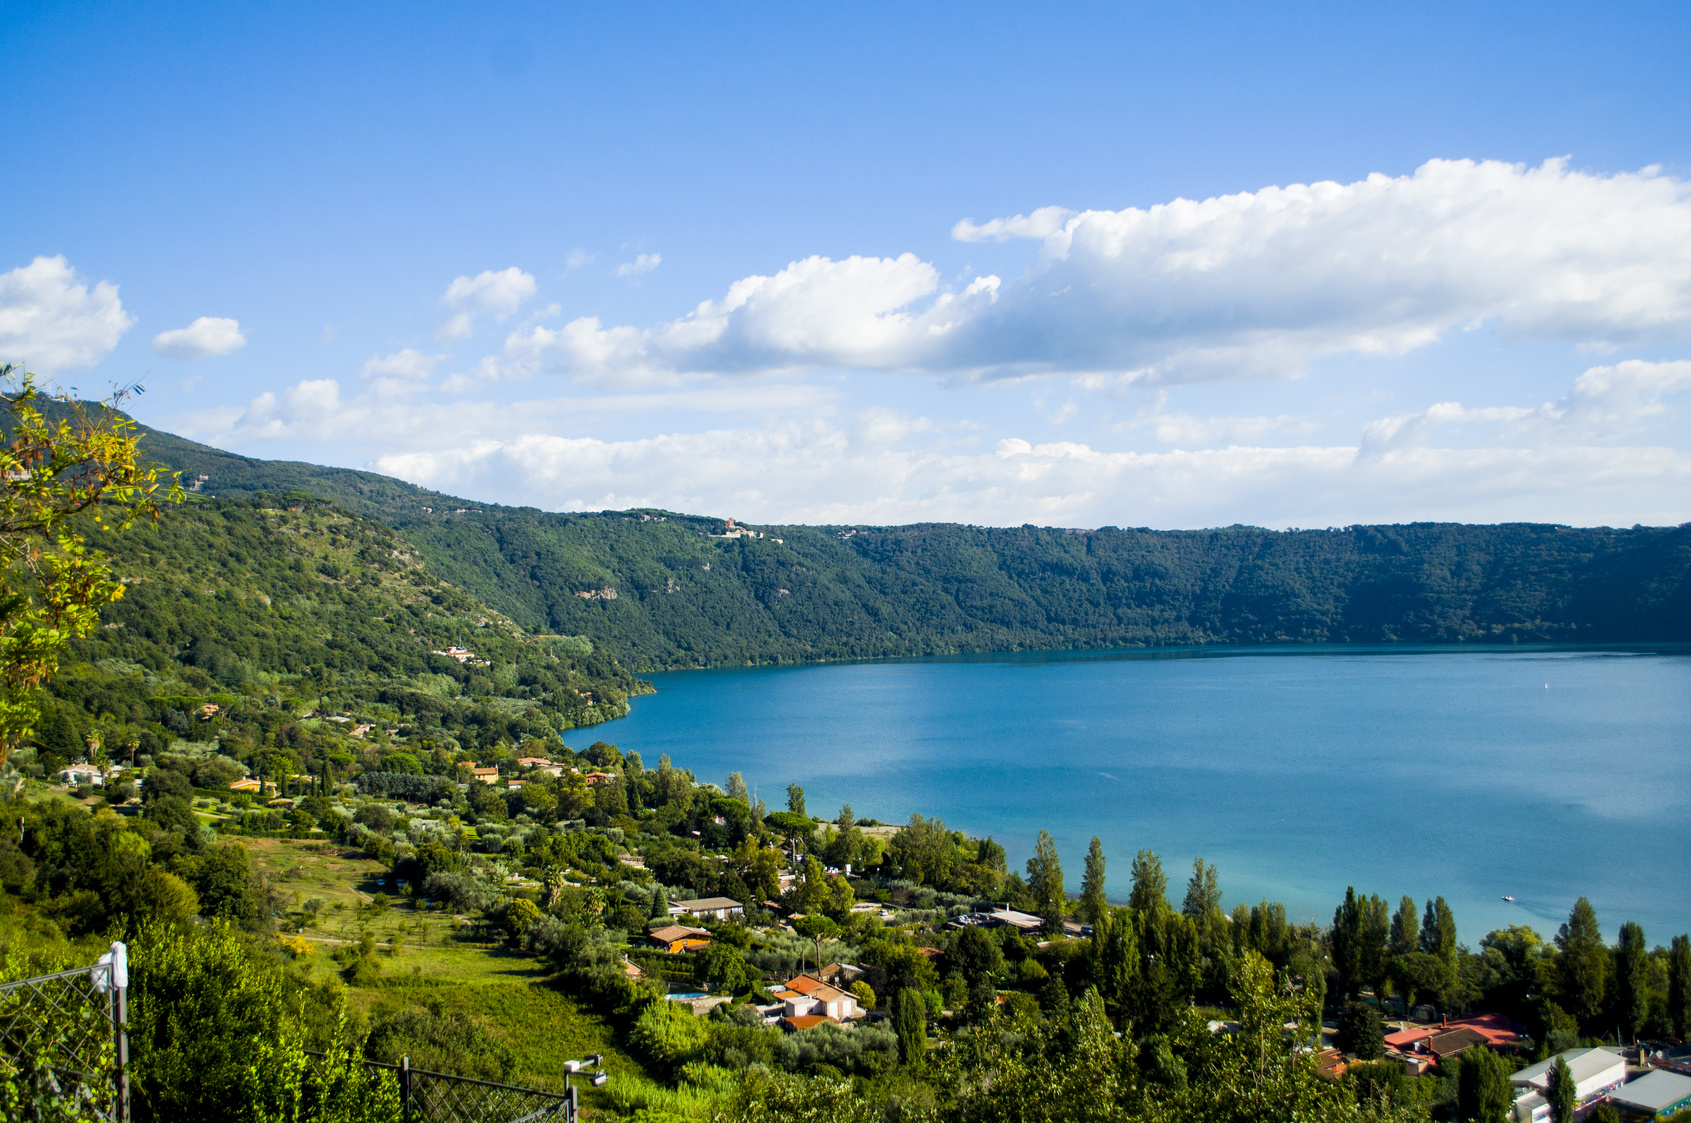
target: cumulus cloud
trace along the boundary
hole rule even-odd
[[[154,352],[167,357],[183,359],[199,359],[224,355],[245,346],[247,341],[237,320],[220,317],[200,317],[184,328],[168,330],[155,335],[151,347]]]
[[[372,355],[362,366],[360,377],[364,379],[401,379],[419,381],[430,377],[434,368],[445,356],[425,354],[412,348],[407,348],[386,356]]]
[[[1293,376],[1324,356],[1348,353],[1401,355],[1461,328],[1489,324],[1509,336],[1610,344],[1681,338],[1691,329],[1691,185],[1653,170],[1607,176],[1575,171],[1558,159],[1533,167],[1491,161],[1433,160],[1410,175],[1276,187],[1196,201],[1180,199],[1143,209],[1069,211],[1054,207],[984,223],[960,222],[952,233],[964,241],[1033,238],[1039,246],[1025,276],[1008,283],[989,275],[960,288],[942,283],[938,269],[914,257],[805,258],[772,275],[747,277],[675,321],[641,329],[581,318],[556,331],[538,329],[509,339],[508,357],[585,379],[651,383],[695,373],[731,374],[836,366],[990,378],[1059,373],[1092,377],[1094,385],[1157,385],[1189,381]]]
[[[902,357],[933,346],[997,297],[998,277],[978,278],[959,293],[939,293],[920,314],[905,310],[912,302],[935,294],[941,284],[937,269],[910,253],[896,258],[852,257],[839,261],[817,256],[793,263],[773,276],[752,276],[736,282],[721,301],[704,301],[685,317],[653,329],[606,327],[595,317],[578,318],[555,330],[539,326],[507,339],[505,359],[524,369],[556,369],[586,381],[639,385],[672,382],[690,373],[760,373],[818,366],[882,368],[903,366]]]
[[[889,448],[888,434],[871,420],[861,432],[825,421],[796,421],[750,429],[723,429],[628,440],[529,434],[383,456],[376,469],[434,488],[563,510],[589,510],[643,506],[737,515],[755,521],[823,523],[901,523],[937,520],[1003,525],[1029,521],[1053,525],[1218,525],[1239,521],[1271,525],[1325,525],[1330,521],[1529,518],[1566,521],[1671,521],[1685,517],[1691,456],[1669,449],[1580,446],[1557,448],[1405,449],[1363,459],[1355,446],[1245,447],[1151,453],[1100,450],[1084,442],[1037,443],[1007,437],[990,449],[962,449],[935,442],[910,448]]]
[[[641,253],[633,261],[619,264],[616,269],[616,276],[624,278],[638,276],[655,269],[661,264],[662,259],[661,255],[655,253],[649,254]]]
[[[1618,364],[1589,368],[1576,379],[1568,395],[1537,407],[1501,406],[1466,408],[1457,402],[1438,402],[1424,410],[1385,417],[1366,424],[1360,451],[1368,457],[1422,442],[1443,426],[1494,423],[1511,435],[1541,439],[1607,439],[1625,435],[1666,412],[1666,397],[1691,388],[1691,361],[1658,362],[1630,360]]]
[[[441,299],[452,314],[440,330],[440,336],[449,339],[467,338],[473,331],[476,318],[480,315],[489,314],[499,321],[505,320],[537,293],[537,285],[534,276],[514,266],[498,271],[484,271],[472,277],[465,275],[454,278]]]
[[[65,370],[91,366],[107,355],[136,320],[123,309],[116,285],[102,280],[89,289],[62,255],[36,257],[31,263],[0,275],[0,361],[19,362],[46,376]]]

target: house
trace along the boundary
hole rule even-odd
[[[518,766],[525,769],[542,771],[553,776],[562,776],[563,766],[559,764],[555,764],[546,758],[531,758],[520,758],[517,762]]]
[[[1623,1112],[1649,1120],[1666,1120],[1681,1111],[1691,1107],[1691,1077],[1657,1068],[1624,1085],[1609,1095],[1609,1101]]]
[[[472,768],[472,775],[475,780],[488,784],[496,784],[499,777],[497,768],[493,767]]]
[[[782,1003],[785,1015],[788,1019],[809,1015],[819,1015],[841,1022],[860,1017],[862,1013],[853,994],[830,985],[810,974],[801,974],[772,993]]]
[[[104,777],[98,768],[85,765],[72,765],[62,770],[58,775],[60,781],[74,786],[84,784],[90,784],[94,786],[104,786]]]
[[[461,665],[473,657],[473,653],[464,647],[453,646],[446,649],[433,651],[432,654],[453,658]]]
[[[824,1022],[831,1022],[835,1020],[822,1015],[798,1015],[781,1017],[778,1022],[782,1028],[795,1032],[801,1032]]]
[[[680,901],[671,906],[671,913],[681,912],[697,917],[712,917],[718,920],[725,920],[732,916],[744,916],[744,907],[741,903],[725,897],[714,897],[688,901]]]
[[[1557,1055],[1567,1064],[1575,1081],[1576,1106],[1588,1105],[1604,1093],[1620,1086],[1625,1081],[1626,1063],[1618,1047],[1595,1047],[1569,1050]],[[1548,1074],[1555,1057],[1516,1072],[1511,1078],[1517,1094],[1513,1115],[1517,1123],[1541,1123],[1551,1117],[1547,1098]]]
[[[866,971],[854,964],[829,963],[814,974],[824,982],[842,988],[849,987],[851,983],[863,977]]]
[[[707,930],[677,925],[672,925],[651,930],[647,934],[647,941],[654,946],[661,948],[671,955],[698,950],[709,945],[711,936]]]
[[[592,786],[610,780],[614,778],[614,774],[598,771],[586,773],[584,778],[587,785]]]
[[[261,783],[258,779],[250,777],[231,782],[228,786],[233,793],[258,793],[261,788]],[[262,787],[265,792],[274,793],[277,789],[276,783],[272,781],[263,781]]]
[[[522,779],[513,778],[506,781],[507,788],[511,790],[519,789],[525,786],[529,782]]]

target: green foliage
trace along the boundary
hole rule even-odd
[[[1514,1089],[1510,1082],[1511,1066],[1488,1048],[1469,1048],[1460,1056],[1457,1074],[1457,1114],[1461,1123],[1506,1123],[1511,1118],[1514,1095]]]
[[[925,1056],[927,1048],[927,1035],[926,1031],[927,1005],[920,992],[909,986],[897,991],[893,1006],[893,1018],[900,1059],[906,1065],[919,1065]]]
[[[1033,903],[1035,913],[1044,919],[1046,932],[1054,934],[1062,931],[1065,897],[1063,875],[1055,842],[1049,832],[1042,829],[1038,834],[1034,855],[1027,862],[1027,879],[1028,891]]]
[[[104,1006],[71,1000],[62,992],[43,998],[27,987],[0,993],[0,1023],[18,1037],[29,1037],[30,1048],[18,1054],[0,1049],[0,1118],[48,1123],[67,1123],[98,1117],[96,1113],[110,1110],[114,1090],[105,1076],[115,1063],[114,1043]],[[0,959],[0,982],[8,982],[78,966],[59,955],[35,959],[14,951]]]
[[[406,1008],[375,1021],[363,1048],[366,1058],[396,1064],[405,1056],[413,1068],[508,1083],[516,1062],[508,1046],[488,1033],[479,1021],[461,1012],[447,1011],[437,1001],[424,1008]]]
[[[1347,1003],[1339,1025],[1336,1041],[1338,1048],[1343,1052],[1354,1055],[1363,1060],[1380,1060],[1384,1054],[1384,1032],[1383,1021],[1375,1008],[1364,1003],[1353,1001]]]
[[[368,1072],[338,1034],[327,1065],[314,1066],[304,1053],[306,1034],[296,990],[276,960],[255,950],[241,933],[222,920],[197,929],[153,925],[144,928],[132,946],[130,976],[132,1100],[137,1120],[208,1121],[398,1120],[398,1093],[391,1077]]]
[[[1077,918],[1086,923],[1094,923],[1107,907],[1105,895],[1106,863],[1099,837],[1095,836],[1091,840],[1085,866],[1080,897],[1076,910]]]
[[[1547,1075],[1547,1090],[1546,1095],[1550,1108],[1552,1123],[1573,1123],[1576,1103],[1576,1082],[1562,1055],[1558,1054],[1553,1060]]]
[[[1581,896],[1576,903],[1567,922],[1562,925],[1556,938],[1557,945],[1561,951],[1563,993],[1566,999],[1565,1006],[1574,1017],[1583,1021],[1592,1019],[1602,1012],[1606,993],[1609,956],[1603,944],[1595,911],[1587,898]]]

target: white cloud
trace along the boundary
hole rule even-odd
[[[410,347],[386,356],[372,355],[363,365],[360,375],[362,379],[389,378],[421,381],[430,377],[434,368],[445,356],[441,355],[427,355]]]
[[[635,384],[661,382],[691,373],[726,374],[833,366],[987,377],[1069,373],[1114,385],[1293,376],[1321,357],[1345,353],[1401,355],[1462,327],[1489,323],[1507,335],[1606,344],[1682,338],[1691,330],[1691,185],[1653,170],[1610,176],[1571,171],[1561,159],[1533,168],[1508,163],[1434,160],[1405,176],[1275,187],[1200,201],[1179,199],[1145,209],[1070,213],[1056,207],[953,229],[964,240],[1035,238],[1041,244],[1027,275],[1012,284],[983,276],[959,292],[943,286],[937,268],[908,254],[895,258],[804,259],[771,276],[747,277],[678,320],[645,329],[580,318],[562,329],[513,336],[507,354],[578,377]]]
[[[903,523],[937,520],[999,525],[1029,521],[1053,525],[1297,525],[1462,517],[1474,519],[1534,518],[1575,522],[1675,521],[1690,516],[1691,455],[1661,448],[1407,449],[1363,459],[1355,446],[1246,447],[1153,453],[1103,451],[1081,442],[1034,443],[1010,437],[990,451],[956,450],[937,442],[917,448],[895,449],[872,421],[860,431],[820,421],[797,421],[750,429],[724,429],[621,441],[530,433],[386,456],[374,463],[378,470],[445,491],[568,511],[649,506],[738,516],[754,521]]]
[[[579,248],[574,248],[567,254],[565,261],[565,270],[571,270],[589,265],[596,259],[596,255]]]
[[[63,255],[35,258],[31,263],[0,275],[0,361],[23,362],[31,369],[47,376],[65,370],[91,366],[107,355],[136,320],[123,309],[116,285],[103,280],[91,288],[79,279]]]
[[[662,259],[661,254],[647,254],[643,253],[636,256],[635,261],[619,264],[616,269],[616,275],[623,278],[641,275],[657,268],[661,263]]]
[[[1361,448],[1364,455],[1377,455],[1421,442],[1442,426],[1491,423],[1501,425],[1509,435],[1562,440],[1601,439],[1622,436],[1666,412],[1665,397],[1691,388],[1691,361],[1656,362],[1629,360],[1616,365],[1591,367],[1576,379],[1570,392],[1559,400],[1536,407],[1501,406],[1466,408],[1457,402],[1436,403],[1425,410],[1378,419],[1365,426]]]
[[[443,302],[454,313],[438,332],[443,338],[462,339],[473,333],[476,316],[490,313],[496,320],[503,321],[537,293],[537,285],[534,276],[514,266],[498,271],[484,271],[472,277],[467,275],[459,276],[452,281],[442,298]]]
[[[1020,238],[1044,239],[1059,233],[1075,212],[1064,207],[1048,206],[1035,210],[1032,214],[993,219],[979,226],[966,218],[955,224],[951,232],[953,239],[964,242],[1003,241]]]
[[[186,327],[164,331],[154,337],[151,347],[155,353],[169,357],[183,359],[199,359],[224,355],[245,346],[247,341],[237,320],[220,317],[199,317]]]

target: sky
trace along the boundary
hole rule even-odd
[[[567,511],[650,507],[767,522],[1313,527],[1424,520],[1673,526],[1691,519],[1691,12],[1687,4],[1072,5],[40,4],[0,4],[0,50],[13,63],[0,100],[0,355],[87,397],[140,383],[130,411],[146,423],[242,454],[371,469],[467,498]]]

